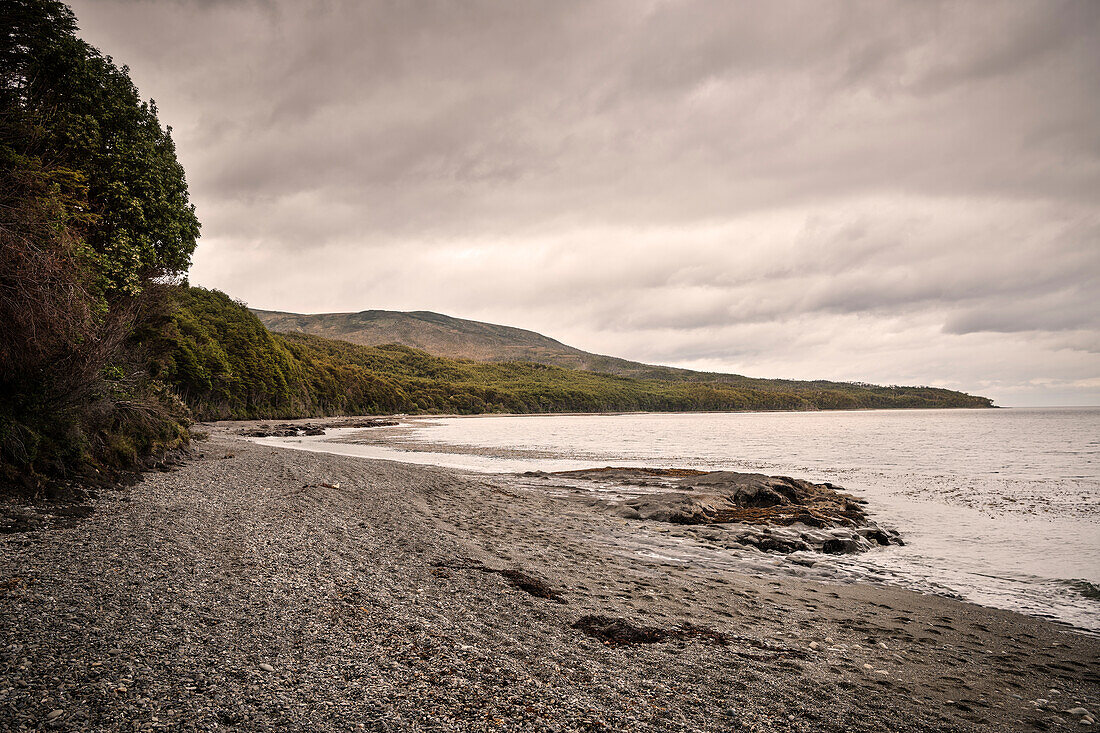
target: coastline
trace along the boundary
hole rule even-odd
[[[819,579],[892,584],[1058,621],[1100,634],[1100,606],[1096,602],[1099,537],[1095,523],[1098,482],[1087,466],[1088,440],[1100,412],[1088,411],[938,411],[920,414],[896,412],[681,415],[547,416],[528,418],[402,420],[396,425],[328,430],[322,435],[317,425],[303,424],[294,438],[292,426],[269,426],[250,433],[287,436],[257,439],[257,443],[371,458],[435,465],[490,474],[566,471],[604,466],[699,469],[794,477],[839,486],[868,501],[867,509],[881,524],[903,532],[906,546],[814,563],[811,574]],[[637,523],[623,540],[634,545],[637,533],[648,533],[649,550],[699,563],[758,562],[759,557],[745,557],[730,539],[739,529],[710,538],[680,532],[656,542],[650,526]],[[606,498],[610,486],[587,483],[569,487],[556,479],[530,487],[582,498]],[[622,492],[635,495],[659,490],[628,481]],[[773,562],[770,571],[790,569]]]
[[[622,530],[623,518],[509,490],[480,476],[455,470],[254,445],[218,425],[185,466],[96,499],[96,513],[69,528],[0,538],[0,728],[281,727],[364,728],[368,730],[1031,730],[1080,724],[1067,710],[1100,707],[1100,639],[1039,619],[891,587],[831,584],[785,576],[764,579],[615,552],[601,538]],[[604,642],[572,627],[585,616],[606,616],[671,632],[686,623],[724,635],[725,646],[695,636],[624,645]],[[564,603],[533,595],[497,571],[518,570],[559,594]]]

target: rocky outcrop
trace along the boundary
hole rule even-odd
[[[308,424],[295,424],[286,423],[274,426],[263,424],[255,428],[242,430],[237,433],[243,437],[261,438],[272,437],[296,437],[304,435],[324,435],[324,429],[319,426]]]
[[[399,425],[398,421],[385,418],[356,418],[320,423],[284,423],[273,426],[267,423],[261,424],[256,427],[240,430],[237,434],[243,437],[261,438],[272,437],[291,437],[324,435],[327,428],[366,428],[392,426]]]
[[[797,479],[726,471],[705,473],[696,471],[641,469],[605,469],[598,472],[570,472],[576,478],[586,473],[623,486],[654,487],[656,492],[639,494],[614,503],[613,510],[624,518],[692,525],[720,525],[736,533],[737,542],[767,552],[789,553],[803,551],[843,554],[860,552],[878,546],[903,544],[897,532],[880,527],[868,518],[863,508],[866,502],[842,491],[831,483],[817,484]]]

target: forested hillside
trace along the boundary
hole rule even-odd
[[[160,330],[154,374],[173,386],[200,418],[284,417],[368,413],[583,412],[649,410],[780,410],[988,406],[988,400],[944,389],[839,385],[829,388],[813,382],[767,383],[765,389],[715,382],[644,380],[526,362],[488,363],[439,357],[402,345],[365,346],[302,334],[272,334],[244,305],[219,292],[193,288],[178,292],[178,306],[166,328]]]
[[[269,331],[285,334],[301,333],[368,346],[401,344],[439,356],[487,362],[505,362],[520,361],[644,380],[724,383],[741,389],[803,394],[817,394],[825,391],[859,395],[860,401],[868,398],[865,385],[823,380],[814,381],[756,378],[736,374],[707,372],[636,362],[621,358],[587,352],[536,332],[519,328],[458,318],[428,311],[411,312],[372,310],[350,313],[303,314],[252,309]],[[946,390],[904,388],[906,395],[943,403],[954,402],[967,406],[989,406],[989,400],[975,398],[984,404],[976,405],[958,393]],[[888,388],[873,388],[882,400],[892,398]],[[815,404],[819,397],[810,397]]]
[[[439,356],[480,361],[529,361],[576,369],[586,369],[594,355],[566,345],[536,332],[514,327],[463,319],[427,311],[406,312],[382,310],[370,310],[353,313],[302,314],[252,309],[270,331],[282,333],[298,332],[369,346],[376,346],[393,343],[406,345]]]

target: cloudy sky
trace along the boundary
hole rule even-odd
[[[940,385],[990,396],[1003,405],[1100,404],[1100,3],[1094,2],[691,2],[640,0],[617,2],[387,2],[78,0],[74,5],[84,37],[123,64],[172,127],[204,229],[190,281],[223,290],[257,307],[290,311],[425,310],[530,328],[588,350],[656,363],[768,376]]]

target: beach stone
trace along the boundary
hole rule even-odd
[[[716,567],[684,574],[638,562],[614,543],[630,531],[656,549],[715,538],[724,547],[746,528],[741,522],[693,529],[612,521],[608,498],[589,507],[580,496],[542,498],[542,481],[518,499],[466,474],[216,442],[207,454],[167,477],[155,472],[130,491],[135,503],[102,508],[79,529],[45,535],[32,546],[0,544],[0,580],[33,575],[40,602],[0,588],[0,708],[14,711],[14,728],[109,730],[379,730],[772,730],[934,733],[947,729],[970,730],[974,717],[990,719],[973,730],[1015,730],[1030,723],[1055,729],[1054,713],[1082,732],[1094,728],[1062,710],[1096,702],[1086,679],[1068,679],[1048,713],[1029,703],[1057,681],[1059,662],[1092,672],[1094,640],[1039,621],[872,585],[853,591],[848,585],[789,582],[774,569],[799,566],[734,546],[719,555],[722,565],[745,562],[761,580]],[[567,626],[587,613],[629,617],[635,626],[654,626],[669,636],[663,645],[606,645]],[[569,593],[573,611],[561,612],[524,594],[506,595],[503,581],[473,568],[520,568]],[[677,633],[687,617],[729,636],[727,648],[702,646],[708,638]],[[928,690],[948,668],[965,681],[964,689]],[[1052,638],[1064,636],[1081,648],[1043,658]],[[812,531],[797,524],[751,526],[780,535]],[[287,670],[255,657],[267,653],[294,657]],[[942,705],[947,690],[975,710]],[[74,707],[46,721],[50,701]],[[355,492],[321,490],[320,481],[356,487]],[[466,571],[433,565],[439,559],[462,561]],[[219,460],[229,447],[237,453],[233,462]],[[913,637],[899,629],[910,618]],[[982,621],[993,631],[971,630]],[[44,613],[29,604],[50,603]]]
[[[1073,707],[1075,708],[1068,709],[1064,711],[1066,715],[1080,716],[1091,717],[1091,714],[1089,710],[1083,707]]]
[[[820,548],[821,552],[828,554],[851,554],[859,552],[867,548],[853,536],[835,536],[824,542]]]
[[[896,532],[890,532],[874,525],[870,527],[862,527],[857,530],[859,534],[868,540],[873,541],[879,545],[884,546],[888,546],[892,544],[900,544],[900,540]]]

